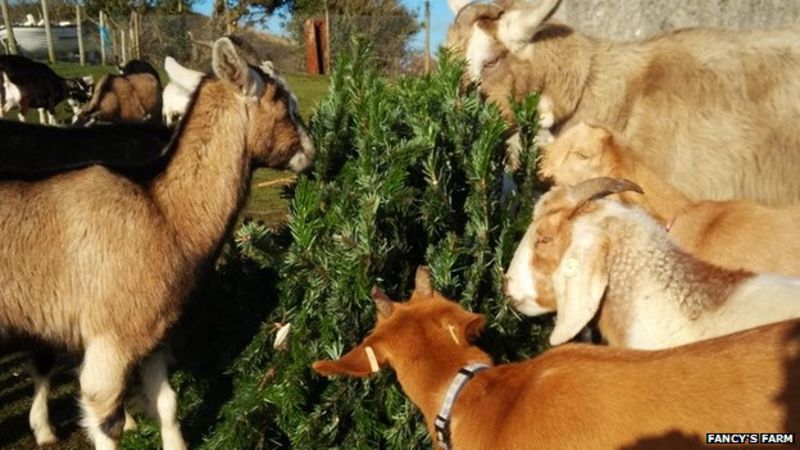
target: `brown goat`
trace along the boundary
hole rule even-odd
[[[461,8],[449,30],[447,45],[467,58],[471,79],[481,82],[481,90],[510,116],[509,95],[519,98],[540,90],[556,132],[582,120],[596,120],[618,131],[631,144],[631,148],[661,176],[692,198],[717,200],[747,198],[773,204],[788,204],[800,199],[800,134],[794,132],[796,119],[800,116],[800,26],[770,31],[759,30],[741,31],[703,28],[683,29],[664,33],[641,42],[615,43],[591,38],[567,26],[548,20],[559,0],[525,1],[499,0],[495,3],[472,3]]]
[[[212,262],[234,222],[248,192],[254,165],[302,170],[312,162],[314,151],[291,94],[278,81],[245,63],[230,40],[223,38],[215,42],[212,54],[213,78],[204,79],[196,91],[190,109],[170,145],[170,158],[162,172],[151,179],[137,182],[96,165],[35,181],[0,181],[0,223],[5,237],[0,244],[0,285],[5,286],[0,304],[0,333],[32,337],[44,343],[82,353],[84,361],[79,375],[84,422],[96,449],[116,449],[121,436],[123,417],[121,403],[126,378],[136,363],[150,355],[182,312],[183,305],[203,270]],[[165,450],[185,448],[176,419],[176,400],[161,363],[144,365],[145,392],[160,419]]]
[[[651,352],[574,344],[551,350],[529,361],[490,367],[473,375],[456,397],[450,418],[451,448],[459,450],[510,449],[615,449],[619,448],[676,449],[704,448],[705,434],[717,432],[756,432],[799,433],[800,423],[789,422],[791,409],[800,403],[800,373],[791,373],[800,358],[800,344],[793,337],[800,329],[800,321],[793,320],[673,349]],[[436,444],[440,444],[433,425],[452,380],[461,368],[473,363],[492,364],[489,355],[470,343],[484,328],[484,316],[468,312],[432,289],[427,271],[420,268],[412,298],[406,303],[393,303],[378,289],[372,291],[378,310],[376,329],[351,351],[334,361],[317,361],[312,366],[319,374],[365,377],[387,365],[393,368],[405,393],[421,409]]]
[[[92,99],[78,118],[78,124],[89,124],[95,122],[160,122],[162,111],[162,87],[159,79],[148,73],[132,73],[124,75],[109,74],[102,77],[96,84],[93,91]]]
[[[603,176],[628,179],[642,188],[644,195],[628,192],[618,194],[623,202],[641,206],[668,229],[670,235],[680,247],[701,259],[726,268],[749,270],[755,272],[771,272],[800,277],[800,240],[798,234],[800,223],[800,204],[779,208],[775,208],[744,200],[718,201],[693,201],[669,184],[636,156],[637,152],[625,144],[622,138],[606,128],[581,122],[562,133],[556,141],[545,147],[541,155],[540,175],[551,179],[558,185],[573,185],[586,180]]]

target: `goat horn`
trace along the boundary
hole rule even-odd
[[[633,191],[642,194],[644,193],[640,186],[627,179],[619,179],[608,177],[599,177],[582,182],[569,189],[570,196],[576,205],[569,217],[571,217],[586,204],[592,201],[603,198],[609,195],[629,191]]]

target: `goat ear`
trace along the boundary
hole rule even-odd
[[[433,294],[433,288],[431,282],[430,276],[430,272],[427,266],[421,266],[418,266],[415,277],[415,287],[414,292],[422,296],[429,296]]]
[[[263,89],[263,81],[248,65],[244,59],[239,56],[233,43],[229,38],[220,38],[214,44],[212,52],[212,67],[215,74],[221,79],[229,83],[246,95],[251,96],[259,96]]]
[[[608,282],[608,276],[606,262],[608,247],[604,238],[589,234],[586,238],[582,236],[569,247],[553,275],[553,279],[557,300],[557,313],[556,324],[549,340],[551,345],[560,345],[575,337],[594,317],[597,313]]]
[[[394,303],[381,289],[376,286],[373,286],[371,293],[373,299],[376,305],[377,312],[380,317],[385,319],[389,317],[392,313],[394,309]]]
[[[368,345],[365,341],[337,360],[320,360],[313,363],[312,368],[321,375],[328,377],[336,375],[344,375],[356,377],[366,377],[379,371],[379,368],[385,364],[385,357],[379,347],[372,345]]]
[[[498,36],[505,45],[511,48],[526,44],[530,41],[539,29],[543,22],[547,20],[554,12],[561,0],[541,0],[531,6],[522,6],[520,9],[509,11],[500,19],[500,24],[498,32]]]
[[[470,313],[470,318],[466,323],[464,329],[464,333],[468,340],[472,340],[477,338],[481,335],[485,328],[486,324],[486,319],[484,315],[474,313]]]
[[[170,56],[165,56],[164,67],[171,82],[175,83],[189,92],[193,92],[201,82],[205,74],[203,73],[183,66]]]

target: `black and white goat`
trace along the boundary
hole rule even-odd
[[[25,115],[30,108],[39,108],[40,122],[45,123],[56,124],[55,107],[66,98],[69,102],[75,116],[80,112],[80,104],[87,102],[91,96],[91,81],[83,78],[77,78],[65,79],[54,72],[49,66],[18,55],[0,55],[0,73],[2,77],[3,88],[0,92],[0,103],[3,113],[14,108],[19,109],[19,117],[21,121],[25,121]],[[44,119],[47,112],[47,120]]]

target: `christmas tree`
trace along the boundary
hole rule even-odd
[[[375,310],[369,294],[372,285],[378,285],[395,299],[406,299],[413,286],[414,270],[422,263],[430,267],[436,288],[470,310],[486,314],[489,326],[480,343],[499,363],[534,356],[543,347],[546,323],[523,319],[510,308],[500,291],[502,275],[528,222],[536,194],[533,141],[537,124],[535,96],[514,106],[522,142],[521,169],[514,177],[519,189],[501,203],[505,142],[511,131],[496,107],[483,101],[474,88],[462,86],[463,64],[442,53],[438,72],[429,76],[388,79],[377,75],[367,47],[361,44],[337,62],[329,93],[309,123],[318,153],[314,171],[298,180],[285,233],[273,232],[256,223],[245,224],[235,235],[239,251],[261,267],[278,271],[278,304],[253,340],[238,357],[232,369],[234,381],[232,396],[221,410],[218,423],[204,441],[205,449],[242,449],[288,447],[307,449],[430,448],[431,442],[420,415],[403,394],[392,373],[385,371],[367,380],[323,379],[312,372],[309,365],[318,358],[336,358],[355,344],[374,326]]]

